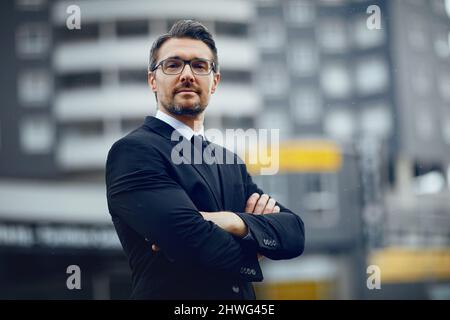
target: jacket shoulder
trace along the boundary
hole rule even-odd
[[[114,142],[111,146],[107,154],[106,161],[106,168],[108,169],[112,163],[117,163],[119,162],[135,164],[148,164],[152,163],[154,166],[157,162],[161,162],[162,157],[159,150],[160,143],[159,138],[163,138],[157,134],[141,126]]]
[[[157,134],[149,130],[142,125],[127,134],[114,142],[110,148],[110,152],[116,149],[120,149],[130,147],[139,147],[152,148],[155,144],[158,138]]]

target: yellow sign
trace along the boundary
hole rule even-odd
[[[296,140],[294,141],[286,141],[280,144],[279,148],[274,148],[274,151],[270,147],[262,154],[266,154],[268,159],[272,158],[271,152],[279,152],[279,172],[336,172],[341,168],[342,160],[341,149],[335,142],[327,140]],[[248,170],[253,174],[258,173],[263,166],[261,163],[251,163],[246,161]],[[249,160],[249,155],[245,158]]]

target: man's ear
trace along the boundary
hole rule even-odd
[[[155,72],[148,72],[148,84],[150,88],[151,88],[153,92],[156,92],[157,88],[155,74]]]
[[[221,77],[220,73],[214,73],[213,78],[213,83],[211,89],[211,93],[212,95],[215,91],[220,81]]]

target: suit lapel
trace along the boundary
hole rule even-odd
[[[194,164],[193,161],[189,161],[183,154],[183,157],[187,162],[191,164],[200,176],[202,177],[212,194],[216,203],[218,210],[221,211],[223,207],[219,200],[221,198],[220,195],[220,190],[219,190],[215,187],[216,183],[212,183],[211,179],[214,179],[214,175],[211,174],[210,169],[205,166],[209,165],[204,163],[200,164]]]
[[[218,164],[218,168],[221,186],[222,194],[222,210],[227,210],[227,204],[231,204],[232,202],[232,192],[234,192],[233,187],[234,186],[230,185],[230,181],[232,181],[231,177],[233,176],[233,173],[229,165],[225,164]]]
[[[223,206],[220,200],[221,199],[220,190],[217,190],[214,183],[211,182],[212,177],[205,165],[199,164],[195,164],[191,161],[183,154],[183,158],[185,159],[186,163],[190,163],[190,164],[204,181],[208,187],[213,197],[217,207],[219,211],[223,210]],[[168,139],[172,146],[173,147],[181,141],[174,141],[170,138],[174,130],[175,129],[168,124],[152,116],[147,116],[144,125],[150,129],[154,132]],[[186,140],[183,136],[183,143],[187,143],[190,147],[191,142]],[[220,172],[220,166],[218,165],[220,179],[223,181],[224,179]],[[222,191],[223,189],[223,185],[222,183]]]

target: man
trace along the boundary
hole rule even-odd
[[[304,249],[304,226],[300,217],[272,199],[254,184],[243,163],[224,164],[219,161],[212,164],[174,161],[173,151],[181,141],[172,139],[177,135],[194,153],[207,144],[203,134],[204,112],[220,80],[217,52],[212,36],[201,23],[190,20],[183,20],[174,24],[169,33],[158,38],[151,48],[148,82],[156,97],[158,110],[155,117],[146,117],[144,124],[115,143],[109,152],[106,167],[107,200],[111,216],[132,271],[132,298],[141,299],[256,299],[251,282],[264,280],[257,258],[264,256],[271,259],[289,259],[300,255]],[[226,156],[238,157],[229,151],[215,145]]]

